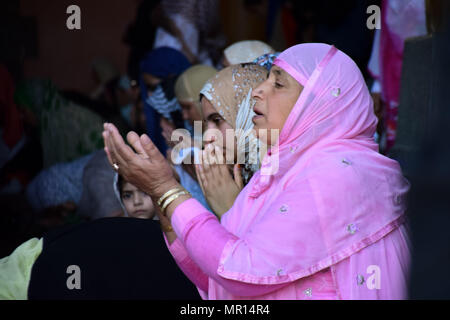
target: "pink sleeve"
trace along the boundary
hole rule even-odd
[[[181,242],[178,237],[171,245],[168,241],[165,235],[164,236],[165,241],[169,250],[176,262],[179,267],[183,272],[198,288],[206,293],[208,292],[208,277],[189,256],[186,250]]]
[[[213,279],[222,286],[230,293],[237,296],[258,296],[266,294],[279,289],[290,284],[289,282],[281,284],[269,285],[262,285],[246,283],[228,279],[221,277],[217,272],[221,255],[226,243],[239,239],[229,232],[221,225],[216,216],[203,207],[198,201],[192,198],[181,203],[175,210],[171,219],[172,226],[191,259],[202,269],[205,274]]]

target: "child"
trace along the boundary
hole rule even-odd
[[[155,216],[156,210],[152,201],[151,197],[142,191],[132,184],[123,179],[120,175],[118,175],[117,188],[119,191],[120,196],[120,200],[122,204],[125,211],[125,216],[133,217],[135,218],[152,219],[156,218]]]

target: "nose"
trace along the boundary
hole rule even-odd
[[[136,206],[138,206],[142,204],[143,202],[142,196],[140,192],[135,192],[133,198],[133,204]]]
[[[251,95],[253,99],[263,99],[264,93],[264,84],[265,84],[267,80],[263,81],[265,82],[260,83],[257,87],[252,90],[252,94]]]

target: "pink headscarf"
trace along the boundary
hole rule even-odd
[[[329,45],[312,43],[296,45],[282,52],[274,63],[286,71],[304,87],[281,132],[279,142],[264,158],[262,170],[257,172],[239,195],[233,207],[222,217],[221,224],[239,238],[226,244],[217,271],[222,277],[250,283],[271,284],[290,282],[313,274],[339,262],[376,242],[401,225],[404,221],[405,195],[410,185],[403,177],[398,163],[378,153],[378,147],[373,138],[377,122],[370,95],[360,71],[355,63],[346,54]],[[389,258],[389,252],[379,252],[380,263]],[[265,167],[273,174],[261,174]],[[369,261],[358,261],[363,265]]]

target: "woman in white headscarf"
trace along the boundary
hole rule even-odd
[[[267,44],[261,41],[255,40],[246,40],[237,42],[229,46],[224,50],[222,63],[224,67],[235,64],[252,62],[259,57],[266,54],[271,54],[275,53],[275,50]]]
[[[208,130],[204,133],[206,149],[203,153],[203,164],[213,162],[215,165],[196,165],[198,179],[207,200],[213,210],[219,217],[230,209],[239,193],[255,172],[259,169],[260,163],[258,155],[261,145],[252,131],[254,125],[251,120],[254,115],[253,108],[252,90],[267,78],[267,71],[264,67],[254,64],[241,64],[233,65],[222,70],[214,77],[207,82],[201,91],[202,113]],[[228,140],[227,130],[234,130],[235,141],[231,143]],[[223,157],[227,158],[227,163],[232,162],[237,164],[233,166],[229,166],[222,161]],[[234,178],[230,175],[229,171],[233,172]],[[223,135],[221,140],[217,135]]]

